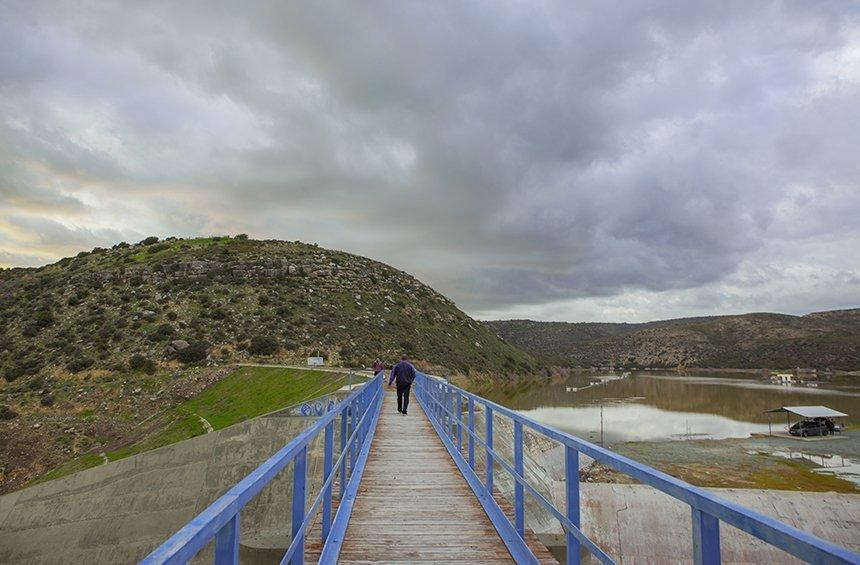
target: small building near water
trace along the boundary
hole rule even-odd
[[[771,380],[784,385],[790,385],[794,383],[794,375],[791,373],[772,373]]]

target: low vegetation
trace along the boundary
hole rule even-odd
[[[526,320],[495,321],[485,323],[502,338],[548,363],[571,366],[586,367],[613,364],[618,367],[636,369],[645,367],[774,368],[810,367],[850,371],[860,369],[860,308],[816,313],[802,316],[763,313],[727,316],[680,319],[634,324],[541,322]]]
[[[332,365],[369,366],[378,355],[389,363],[405,349],[420,362],[449,373],[479,371],[521,375],[535,371],[539,365],[528,355],[498,339],[492,331],[465,315],[449,300],[404,272],[365,258],[296,242],[264,241],[225,237],[159,240],[152,236],[135,245],[118,244],[111,249],[98,248],[41,268],[0,270],[0,375],[7,382],[61,369],[74,373],[93,369],[147,371],[172,360],[187,365],[259,360],[299,361],[310,355],[321,355]]]

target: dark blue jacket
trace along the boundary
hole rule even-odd
[[[407,361],[401,361],[394,365],[391,371],[388,383],[389,385],[396,380],[397,387],[411,385],[416,376],[416,372],[414,366]]]

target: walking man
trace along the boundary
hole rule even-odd
[[[404,353],[398,363],[394,365],[391,371],[388,384],[389,388],[396,380],[398,411],[405,416],[407,413],[411,385],[415,379],[416,373],[414,366],[408,360],[408,356]]]

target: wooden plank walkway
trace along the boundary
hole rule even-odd
[[[395,393],[389,392],[385,394],[380,418],[340,555],[340,563],[428,563],[432,562],[509,563],[513,561],[506,547],[472,491],[460,473],[417,401],[412,397],[407,416],[397,413]],[[552,554],[542,547],[541,561]]]

